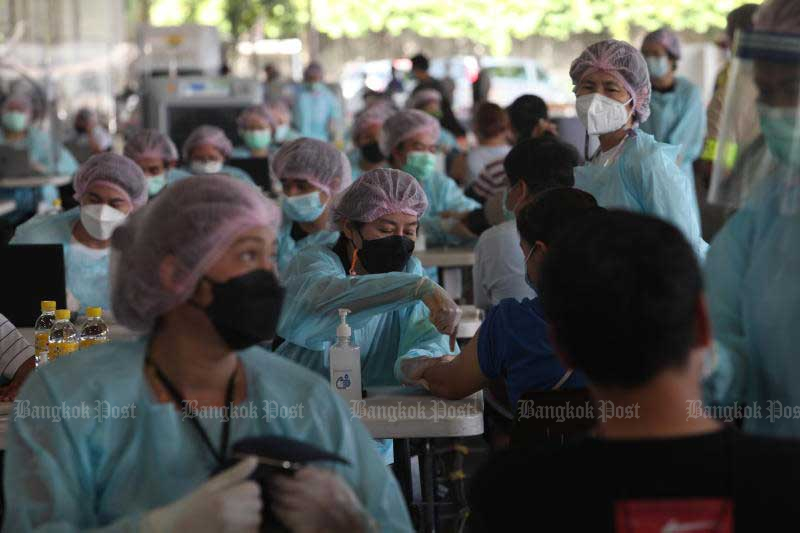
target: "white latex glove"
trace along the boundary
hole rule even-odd
[[[456,357],[448,354],[447,356],[437,357],[424,356],[416,357],[412,357],[402,360],[400,370],[402,377],[402,384],[412,386],[416,385],[421,386],[428,390],[430,389],[428,382],[423,377],[426,370],[435,365],[448,363]]]
[[[377,527],[347,483],[332,471],[308,466],[300,470],[293,476],[275,476],[270,483],[270,494],[272,501],[272,510],[282,523],[294,533],[364,533],[377,531]]]
[[[460,320],[462,311],[445,290],[428,278],[424,278],[424,280],[417,292],[420,298],[430,311],[430,321],[440,333],[450,336],[450,349],[452,352],[455,348],[457,327]]]
[[[247,479],[256,469],[257,459],[250,457],[210,479],[190,494],[173,503],[147,513],[143,518],[140,531],[144,533],[173,533],[177,532],[208,533],[222,532],[227,533],[251,532],[257,533],[260,527],[262,503],[260,487],[256,482]]]

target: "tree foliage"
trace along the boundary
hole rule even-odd
[[[618,38],[627,39],[635,28],[650,30],[667,25],[679,30],[690,30],[703,34],[724,28],[727,14],[746,0],[656,0],[649,2],[636,0],[438,0],[153,0],[150,16],[154,23],[171,23],[196,22],[216,25],[235,39],[254,28],[269,37],[295,36],[308,22],[310,14],[315,29],[332,37],[358,37],[370,32],[387,31],[394,36],[407,29],[424,36],[447,38],[467,37],[486,46],[494,53],[500,54],[510,52],[512,38],[522,39],[536,35],[565,40],[575,33],[596,33],[607,32]]]

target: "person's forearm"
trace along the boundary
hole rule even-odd
[[[425,371],[422,378],[428,383],[430,393],[436,396],[447,399],[456,400],[464,398],[480,390],[480,386],[474,386],[473,384],[463,383],[458,380],[452,371],[454,362],[437,362]]]

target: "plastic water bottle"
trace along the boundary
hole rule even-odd
[[[77,351],[79,347],[79,340],[78,333],[74,325],[70,321],[70,310],[61,309],[55,312],[55,317],[56,321],[50,332],[49,338],[48,355],[48,362]]]
[[[86,320],[81,328],[80,343],[80,348],[83,349],[97,344],[101,344],[108,341],[108,328],[102,317],[102,308],[98,307],[89,307],[86,311]]]
[[[330,378],[333,389],[347,402],[362,399],[360,347],[350,343],[351,329],[346,322],[346,317],[351,311],[347,309],[339,309],[340,324],[337,328],[336,337],[336,343],[329,349]]]
[[[34,329],[35,347],[35,363],[37,367],[46,364],[48,360],[48,347],[50,331],[55,323],[56,301],[41,301],[41,310],[42,314],[36,320]]]

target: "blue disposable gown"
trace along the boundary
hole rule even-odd
[[[654,136],[657,141],[680,147],[680,167],[687,176],[694,179],[693,162],[700,157],[704,146],[706,130],[706,112],[700,88],[683,77],[676,77],[673,91],[663,92],[653,90],[650,103],[651,114],[648,120],[641,126],[641,130]]]
[[[481,207],[479,203],[466,195],[453,179],[439,172],[433,172],[428,176],[418,180],[423,187],[429,203],[428,209],[421,219],[421,224],[425,233],[427,244],[433,246],[465,244],[465,239],[448,233],[447,228],[453,219],[446,220],[439,217],[440,213],[447,211],[461,213],[475,210]]]
[[[293,126],[302,137],[307,137],[328,142],[332,140],[330,134],[330,126],[333,124],[335,130],[342,121],[342,113],[340,104],[337,98],[327,87],[323,86],[310,91],[305,85],[301,84],[295,87],[293,107]]]
[[[310,246],[319,245],[324,245],[333,246],[339,238],[339,232],[329,231],[321,231],[307,236],[300,241],[296,241],[291,235],[292,225],[292,221],[285,221],[280,230],[278,236],[278,264],[279,272],[284,273],[288,267],[292,259],[302,250]]]
[[[362,175],[364,171],[360,168],[361,156],[360,150],[357,148],[352,148],[347,154],[348,159],[350,163],[352,176],[353,181],[355,181]]]
[[[7,441],[4,480],[6,500],[4,531],[100,531],[107,532],[138,531],[142,513],[175,501],[193,491],[211,476],[217,465],[196,431],[173,403],[158,403],[143,373],[147,339],[97,346],[45,366],[29,377],[20,394],[21,407],[85,406],[86,415],[55,422],[49,418],[18,417],[12,422]],[[348,407],[333,393],[326,382],[306,370],[260,348],[252,348],[239,353],[247,378],[247,399],[233,415],[230,424],[230,445],[245,437],[280,435],[304,441],[345,457],[350,465],[320,465],[339,472],[384,531],[412,531],[409,518],[396,481],[375,452],[373,442],[361,422],[352,421]],[[220,420],[202,419],[214,447],[220,446]],[[125,406],[132,416],[114,418]]]
[[[0,144],[6,145],[19,149],[28,149],[30,160],[44,167],[49,175],[70,176],[77,170],[79,165],[71,153],[60,143],[54,143],[49,134],[35,127],[30,127],[26,138],[20,141],[11,143],[5,140],[2,129],[0,129]],[[16,222],[27,213],[29,215],[36,212],[39,201],[50,204],[59,197],[57,188],[53,186],[46,186],[37,188],[0,189],[0,199],[10,199],[15,201],[17,205],[15,212],[7,216],[11,222]],[[54,146],[57,156],[57,161],[53,157],[53,152]]]
[[[362,385],[367,387],[396,385],[401,381],[400,366],[402,359],[424,356],[441,356],[449,353],[449,338],[439,333],[430,321],[428,308],[414,296],[424,273],[419,261],[412,256],[403,272],[356,276],[348,276],[339,257],[330,247],[316,246],[307,248],[298,254],[289,266],[283,279],[286,289],[286,296],[277,331],[278,335],[286,340],[278,349],[278,353],[324,376],[329,377],[328,350],[334,341],[339,323],[338,309],[347,308],[353,312],[346,319],[352,330],[354,343],[360,347],[362,363]]]
[[[248,147],[244,146],[235,147],[231,153],[230,158],[234,159],[245,158],[254,158],[265,157],[263,156],[255,156]],[[268,148],[268,155],[271,157],[278,149],[278,147],[274,145],[270,145]]]
[[[459,146],[456,137],[448,130],[444,128],[441,128],[439,138],[437,142],[440,150],[446,153],[455,150],[459,150]]]
[[[704,258],[708,245],[702,238],[694,182],[675,164],[679,148],[657,142],[651,135],[634,130],[625,142],[620,155],[606,166],[590,163],[575,169],[575,187],[593,194],[601,207],[619,208],[659,217],[673,224],[681,230],[701,260]]]
[[[75,311],[91,306],[102,307],[104,311],[110,310],[109,254],[96,251],[73,243],[72,232],[75,225],[80,220],[80,207],[76,207],[65,212],[53,215],[41,215],[33,218],[18,227],[10,244],[62,244],[64,252],[66,288],[75,298],[80,309],[71,309]]]
[[[800,343],[800,215],[800,190],[797,186],[785,187],[772,182],[761,185],[758,192],[726,224],[711,243],[705,265],[706,294],[715,338],[716,367],[705,384],[707,400],[714,404],[726,406],[745,403],[761,409],[760,415],[744,418],[744,429],[761,434],[800,438],[800,415],[796,406],[800,406],[800,360],[797,356]],[[769,420],[770,407],[782,415]],[[791,409],[787,419],[785,409]]]
[[[238,179],[255,186],[255,183],[248,173],[238,168],[227,165],[224,165],[220,171],[221,174],[225,174]],[[189,167],[181,167],[170,170],[167,176],[167,183],[168,185],[191,176],[195,175]]]

